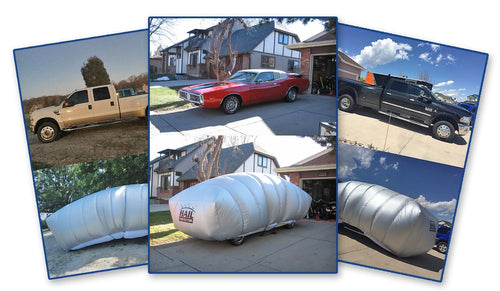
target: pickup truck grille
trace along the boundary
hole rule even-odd
[[[203,95],[202,94],[194,93],[182,90],[179,90],[179,98],[180,98],[187,101],[197,105],[203,105],[204,103]]]

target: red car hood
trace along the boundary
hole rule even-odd
[[[248,86],[248,84],[236,82],[226,81],[222,81],[218,82],[214,82],[199,84],[191,86],[181,88],[181,91],[182,90],[199,93],[204,94],[210,92],[211,92],[230,89],[240,87]]]

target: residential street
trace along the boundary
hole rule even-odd
[[[241,246],[234,246],[224,241],[205,241],[197,239],[188,239],[178,242],[150,247],[150,261],[149,270],[153,273],[218,272],[240,272],[247,273],[255,272],[259,273],[266,272],[309,272],[332,273],[337,271],[336,246],[336,221],[318,221],[305,219],[297,222],[293,229],[279,228],[276,233],[268,232],[262,234],[258,233],[247,237]]]
[[[340,111],[338,135],[340,141],[346,141],[352,144],[358,144],[378,150],[411,157],[458,167],[464,167],[471,132],[464,136],[456,136],[452,143],[444,142],[433,138],[431,134],[431,129],[424,128],[404,121],[392,118],[388,126],[388,121],[389,117],[378,113],[376,111],[365,108],[357,108],[356,112],[352,113]]]

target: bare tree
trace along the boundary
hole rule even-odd
[[[216,138],[212,137],[203,141],[202,145],[204,148],[200,158],[198,158],[198,172],[197,181],[202,182],[214,177],[220,176],[219,169],[219,160],[220,154],[222,147],[224,136],[219,136]]]
[[[213,30],[209,48],[208,51],[208,61],[211,66],[218,81],[225,79],[231,75],[235,68],[238,52],[233,49],[231,45],[233,31],[235,24],[240,23],[245,27],[247,26],[242,18],[226,18],[219,23]],[[220,55],[223,47],[224,40],[226,40],[227,59],[225,59],[226,55]]]

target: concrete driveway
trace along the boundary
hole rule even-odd
[[[431,129],[424,128],[404,121],[392,118],[389,125],[389,117],[366,108],[358,108],[355,112],[351,113],[340,111],[338,133],[339,140],[345,140],[349,143],[354,144],[358,144],[378,150],[449,165],[459,167],[464,167],[465,160],[469,143],[470,133],[463,137],[457,135],[453,141],[449,143],[438,140],[432,137]]]
[[[388,252],[366,237],[348,229],[343,228],[339,226],[339,233],[338,237],[339,241],[338,259],[342,261],[357,264],[414,276],[440,281],[444,267],[445,255],[440,253],[433,249],[422,255],[406,258],[400,258],[395,256]]]
[[[292,229],[280,228],[274,233],[255,234],[247,237],[241,246],[233,246],[229,242],[211,241],[205,241],[193,238],[184,240],[179,242],[150,247],[149,270],[152,273],[221,272],[264,273],[287,272],[306,272],[335,273],[337,269],[336,238],[336,221],[317,221],[304,219],[297,222],[296,226]]]
[[[311,136],[318,135],[319,123],[325,121],[336,121],[336,102],[335,98],[328,96],[301,94],[293,104],[282,101],[271,102],[242,107],[237,113],[230,115],[224,114],[220,109],[209,109],[197,107],[182,110],[163,112],[151,112],[150,118],[151,128],[151,135],[160,134],[166,134],[170,136],[200,136],[221,134],[226,135],[288,135]]]

